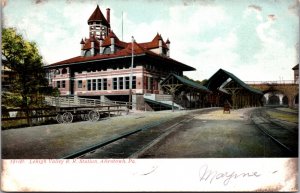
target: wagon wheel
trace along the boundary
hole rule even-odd
[[[88,117],[90,121],[98,121],[100,117],[100,116],[99,112],[98,112],[94,110],[93,110],[89,112]]]
[[[82,120],[86,121],[90,119],[89,118],[88,114],[82,114],[80,115]]]
[[[63,115],[61,114],[57,114],[56,119],[59,124],[62,124],[63,122]]]
[[[66,123],[71,123],[73,120],[73,116],[70,112],[65,112],[62,116],[63,118],[63,122]]]

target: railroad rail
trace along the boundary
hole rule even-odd
[[[255,110],[251,115],[252,120],[260,131],[262,132],[267,136],[273,141],[286,151],[288,156],[298,156],[298,127],[295,129],[289,127],[282,123],[280,124],[279,125],[278,121],[272,119],[268,116],[266,114],[266,108],[262,108]],[[268,108],[268,110],[273,110],[269,108]]]

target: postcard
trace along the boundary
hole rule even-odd
[[[69,0],[2,0],[1,109],[1,190],[19,192],[42,191],[53,192],[83,191],[115,191],[119,192],[162,191],[230,192],[235,191],[293,192],[298,190],[299,114],[299,0],[282,1],[272,0],[261,1],[205,0],[145,1]]]

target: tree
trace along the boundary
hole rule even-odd
[[[33,99],[38,96],[41,87],[46,87],[47,83],[46,74],[44,68],[43,69],[42,57],[39,53],[36,43],[25,40],[22,35],[17,32],[15,28],[4,28],[2,31],[2,55],[6,58],[7,62],[6,66],[16,73],[16,77],[12,82],[12,86],[10,87],[10,91],[15,94],[21,96],[21,108],[25,108],[28,122],[30,125],[29,112],[29,107],[33,105],[38,101]]]
[[[188,77],[184,75],[183,76],[184,78],[192,81],[201,85],[204,85],[208,80],[207,79],[201,80],[203,81],[197,80],[195,80]]]

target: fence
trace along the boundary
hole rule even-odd
[[[299,82],[298,81],[290,80],[279,80],[277,81],[243,81],[247,84],[252,85],[269,84],[299,84]]]
[[[2,109],[1,115],[1,119],[2,121],[17,120],[30,118],[31,119],[36,118],[53,117],[57,115],[56,110],[56,109],[52,107],[50,108],[34,108],[28,109],[28,111],[29,117],[26,116],[27,110],[25,109]]]
[[[46,97],[45,100],[46,104],[52,106],[67,107],[86,106],[98,106],[117,105],[123,105],[129,107],[133,106],[132,105],[132,104],[128,102],[118,101],[109,101],[111,100],[102,101],[98,99],[82,98],[74,96],[70,97]]]

